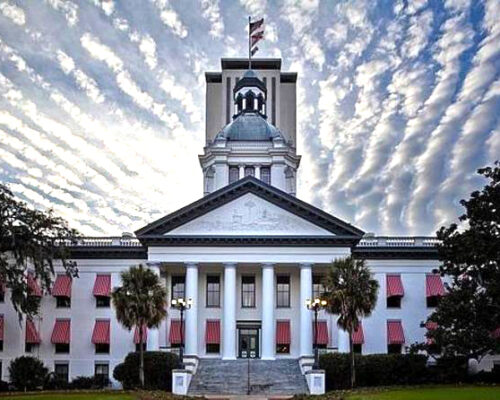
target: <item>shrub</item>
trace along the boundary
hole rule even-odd
[[[48,373],[48,370],[39,359],[29,356],[23,356],[12,360],[8,369],[12,385],[18,390],[24,390],[22,391],[33,390],[42,386]]]
[[[356,368],[357,382],[358,386],[404,385],[409,384],[419,384],[427,381],[429,376],[426,365],[427,357],[422,355],[404,354],[376,354],[372,355],[356,355]],[[349,354],[335,353],[337,354],[328,354],[320,356],[320,368],[325,370],[327,390],[342,389],[350,388],[350,373]]]
[[[4,392],[9,391],[10,388],[8,382],[7,382],[0,380],[0,392]]]
[[[162,352],[144,352],[145,389],[152,390],[166,390],[171,391],[171,376],[172,370],[178,366],[179,362],[178,356],[172,353]],[[129,353],[126,357],[123,363],[117,365],[113,372],[113,377],[120,382],[125,390],[128,390],[140,387],[139,372],[139,353]]]
[[[95,381],[94,377],[92,376],[78,376],[72,380],[71,385],[71,389],[91,389],[94,387]]]
[[[429,369],[432,381],[436,383],[455,383],[464,382],[468,380],[467,371],[467,361],[465,357],[441,357],[436,360],[435,365],[429,367]]]

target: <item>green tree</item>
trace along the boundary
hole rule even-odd
[[[140,365],[139,374],[141,385],[144,388],[144,370],[143,331],[142,327],[153,328],[157,328],[167,315],[166,310],[167,302],[166,304],[167,294],[166,290],[161,284],[158,275],[143,265],[141,264],[136,266],[132,266],[129,270],[121,272],[121,278],[122,286],[114,289],[112,293],[112,301],[116,311],[117,320],[126,328],[131,331],[135,326],[139,332]]]
[[[15,198],[12,192],[4,185],[0,184],[0,281],[11,290],[11,301],[20,319],[24,313],[30,316],[37,314],[39,307],[39,298],[30,295],[26,278],[28,268],[30,268],[38,281],[43,291],[47,291],[51,288],[54,275],[54,260],[60,261],[65,269],[67,274],[73,277],[78,276],[78,270],[75,262],[68,260],[69,253],[67,245],[72,244],[78,235],[76,231],[69,228],[64,220],[54,215],[52,210],[44,211],[35,210]]]
[[[497,160],[493,166],[477,170],[488,181],[482,190],[474,191],[468,200],[461,200],[460,204],[465,207],[465,213],[459,217],[459,224],[454,223],[447,227],[443,227],[436,233],[441,242],[438,246],[439,258],[441,262],[440,273],[452,279],[447,295],[443,297],[435,311],[428,319],[434,323],[434,327],[427,332],[428,342],[421,345],[430,352],[430,345],[441,349],[445,356],[463,356],[468,359],[473,358],[479,360],[487,354],[500,351],[500,341],[492,334],[500,325],[500,164]]]
[[[33,390],[43,385],[45,379],[47,375],[48,370],[39,359],[29,356],[23,356],[12,360],[8,368],[9,372],[10,380],[17,390],[21,390],[25,391],[29,390]]]
[[[338,326],[349,334],[350,361],[351,369],[351,387],[355,386],[356,377],[355,372],[355,359],[353,349],[352,335],[359,327],[361,318],[369,316],[375,307],[377,301],[379,284],[375,279],[363,260],[356,260],[351,257],[339,259],[333,262],[325,280],[325,292],[324,297],[327,301],[327,308],[328,312],[339,316],[337,322]]]

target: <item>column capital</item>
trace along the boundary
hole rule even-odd
[[[223,263],[224,268],[236,268],[237,264],[236,262],[227,262]]]
[[[310,268],[314,265],[313,264],[312,262],[303,262],[299,264],[300,266],[300,268]]]
[[[276,263],[269,262],[267,263],[263,263],[261,264],[262,268],[274,268],[275,264]]]
[[[196,262],[186,262],[184,263],[187,268],[196,268],[198,267],[198,263]]]

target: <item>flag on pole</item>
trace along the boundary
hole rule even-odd
[[[253,22],[249,21],[249,35],[250,41],[249,47],[250,55],[249,53],[250,59],[260,49],[256,46],[258,42],[264,38],[264,18],[261,19]]]

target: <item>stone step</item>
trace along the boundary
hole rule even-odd
[[[234,360],[230,361],[201,359],[197,371],[191,382],[188,395],[290,395],[308,393],[307,385],[305,379],[301,373],[298,360],[292,359],[267,361],[255,359],[251,360]]]

